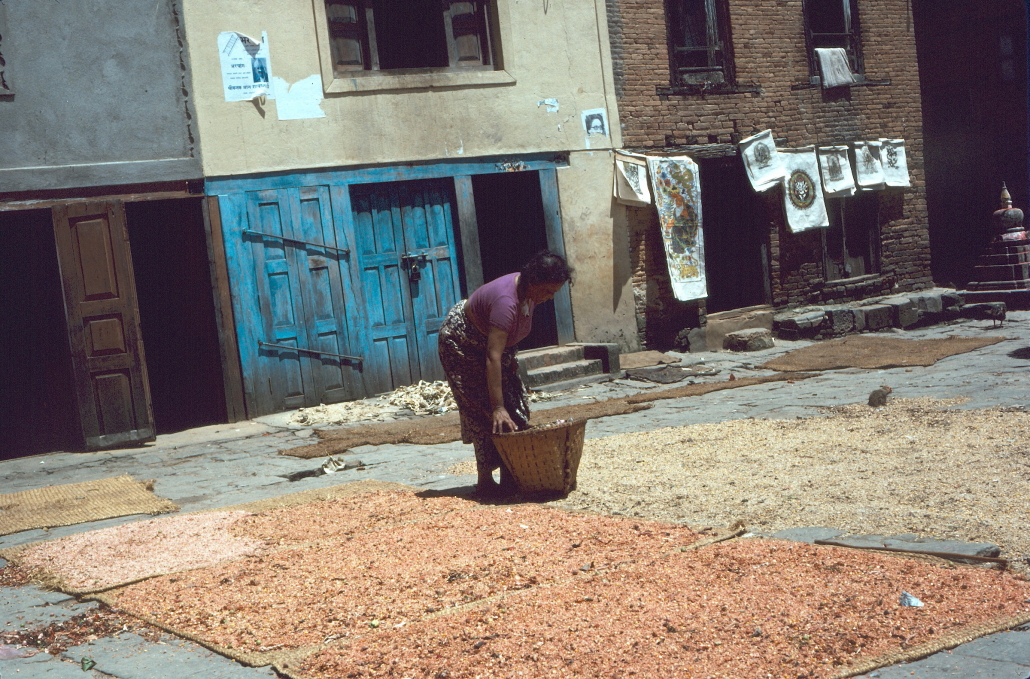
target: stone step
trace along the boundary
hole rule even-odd
[[[543,367],[527,370],[523,378],[527,388],[536,389],[552,389],[565,388],[556,385],[573,382],[584,383],[584,378],[589,378],[589,381],[607,379],[608,375],[604,370],[603,362],[598,359],[581,359]]]
[[[517,352],[517,359],[521,370],[525,375],[525,372],[573,361],[579,361],[585,358],[583,345],[566,345],[564,346],[554,346]]]

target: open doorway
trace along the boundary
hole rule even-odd
[[[488,282],[502,275],[518,271],[536,252],[547,248],[547,242],[539,173],[535,171],[474,175],[472,179],[484,282]],[[553,300],[539,306],[535,313],[532,331],[517,347],[522,350],[551,346],[558,344],[557,327]]]
[[[707,312],[712,313],[770,303],[769,280],[766,262],[766,235],[757,214],[759,207],[740,158],[701,159],[700,168],[706,273],[708,289]]]
[[[147,371],[157,433],[161,434],[228,421],[203,214],[202,198],[127,203],[125,207]]]
[[[84,442],[75,401],[60,273],[50,210],[0,212],[0,315],[6,329],[0,336],[0,447],[0,459],[8,459],[57,450],[82,450]]]

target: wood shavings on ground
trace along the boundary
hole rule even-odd
[[[391,404],[408,409],[417,415],[441,414],[457,408],[452,392],[447,382],[443,381],[426,382],[420,380],[417,384],[401,387],[379,398]]]
[[[447,381],[420,381],[416,384],[404,386],[376,398],[303,408],[290,415],[288,424],[305,426],[338,425],[361,421],[372,421],[379,422],[390,421],[408,412],[418,416],[429,415],[439,415],[458,409]],[[528,395],[531,403],[551,400],[555,396],[548,392],[530,391]]]
[[[574,677],[827,678],[857,659],[892,653],[940,637],[959,628],[1027,611],[1028,582],[1009,574],[990,570],[947,567],[827,547],[763,540],[748,540],[712,546],[663,559],[647,560],[603,573],[585,573],[553,587],[538,588],[467,611],[421,621],[401,628],[381,627],[310,656],[294,674],[315,679],[346,677],[448,677],[452,679],[538,677]],[[926,604],[921,608],[902,607],[898,598],[903,590],[917,594]]]
[[[330,425],[338,425],[361,421],[373,421],[380,422],[393,420],[401,412],[402,408],[381,403],[377,400],[367,400],[354,401],[331,404],[323,404],[307,408],[302,408],[291,414],[287,420],[288,424],[307,426]]]
[[[156,575],[206,566],[256,553],[263,545],[262,540],[235,536],[228,531],[229,526],[248,514],[240,511],[193,514],[135,522],[74,535],[30,546],[15,556],[18,565],[42,571],[68,589],[74,591],[94,591]]]
[[[1016,568],[1025,569],[1030,555],[1030,537],[1026,529],[1026,498],[1030,496],[1030,413],[1013,409],[960,410],[955,401],[897,399],[880,408],[857,405],[827,409],[827,416],[790,420],[742,420],[674,428],[586,440],[576,491],[558,504],[569,508],[687,523],[696,527],[729,525],[742,519],[752,531],[767,533],[800,526],[826,526],[851,533],[894,534],[910,533],[964,541],[997,543]]]

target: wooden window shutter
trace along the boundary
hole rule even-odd
[[[360,70],[378,69],[378,58],[375,50],[370,48],[370,30],[373,26],[372,9],[360,0],[326,0],[326,15],[333,57],[334,71],[341,72]]]
[[[487,4],[481,0],[465,1],[443,0],[445,30],[447,35],[449,62],[450,67],[472,68],[486,66],[491,63],[488,27]]]

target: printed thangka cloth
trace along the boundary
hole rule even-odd
[[[886,186],[908,187],[910,184],[905,148],[905,143],[903,139],[880,139],[881,145],[880,159]]]
[[[634,206],[645,206],[651,204],[651,196],[648,187],[646,158],[631,156],[616,152],[615,160],[614,196],[619,203]]]
[[[871,190],[882,189],[886,183],[880,160],[881,145],[879,141],[873,142],[854,142],[855,158],[855,171],[857,184],[860,189]]]
[[[845,197],[854,195],[856,187],[849,157],[849,148],[845,146],[833,146],[831,147],[821,147],[817,151],[822,181],[822,189],[826,198],[834,198]]]
[[[827,88],[849,85],[855,83],[855,78],[851,70],[846,51],[842,48],[815,48],[820,70],[822,87]]]
[[[669,272],[674,295],[678,300],[685,301],[706,298],[707,294],[704,257],[699,169],[696,163],[688,157],[651,157],[647,159],[654,191],[654,199],[666,253]]]
[[[829,223],[819,179],[819,168],[814,147],[808,147],[780,151],[788,174],[784,182],[785,205],[788,224],[793,233],[816,227],[827,227]]]
[[[770,129],[742,140],[739,144],[740,151],[751,183],[755,191],[761,192],[778,185],[785,175],[783,163],[778,154]]]

